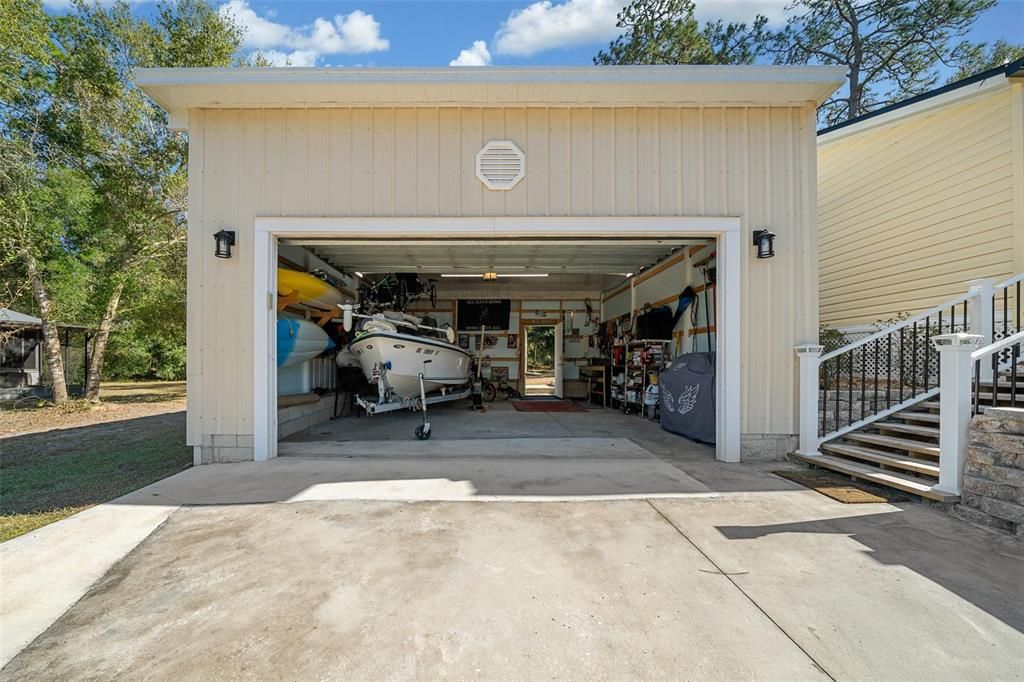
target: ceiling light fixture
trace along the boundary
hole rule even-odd
[[[445,273],[441,274],[441,278],[469,278],[489,280],[493,280],[501,278],[538,278],[548,277],[550,273],[504,273],[487,272],[483,273],[472,274],[454,273]]]

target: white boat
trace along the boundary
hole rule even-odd
[[[347,348],[355,355],[368,381],[378,385],[383,381],[383,393],[391,392],[396,398],[405,400],[419,398],[423,394],[449,389],[469,384],[471,375],[471,355],[447,339],[454,336],[454,332],[421,325],[416,317],[399,313],[366,316],[358,332],[358,337]],[[406,333],[398,329],[408,329],[417,333]],[[423,376],[422,394],[420,381],[421,372]],[[426,335],[431,331],[438,335]]]

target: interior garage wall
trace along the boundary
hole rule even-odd
[[[623,284],[602,292],[604,308],[603,320],[607,321],[626,315],[638,315],[647,304],[653,307],[667,305],[675,312],[680,292],[687,286],[692,287],[697,295],[696,314],[692,314],[693,306],[686,312],[677,324],[673,333],[673,353],[677,355],[689,352],[700,352],[716,349],[716,340],[714,287],[709,287],[705,297],[705,283],[700,267],[715,268],[716,245],[712,244],[692,246],[646,271],[632,277]]]
[[[817,339],[814,108],[811,103],[795,107],[551,108],[198,109],[190,111],[188,443],[197,445],[217,434],[252,435],[252,309],[253,253],[250,236],[258,216],[740,216],[746,231],[768,226],[778,234],[775,259],[757,262],[748,247],[742,266],[742,424],[745,456],[790,446],[797,432],[795,345]],[[488,192],[474,175],[474,156],[484,142],[498,137],[515,140],[527,155],[527,177],[509,192]],[[212,234],[223,227],[239,232],[233,259],[214,258]]]

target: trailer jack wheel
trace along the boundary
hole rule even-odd
[[[428,440],[431,435],[431,430],[428,424],[417,426],[415,430],[415,435],[418,440]]]

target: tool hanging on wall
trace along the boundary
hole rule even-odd
[[[708,351],[712,351],[711,332],[711,328],[715,322],[712,308],[709,305],[709,289],[714,286],[715,281],[716,269],[702,266],[701,270],[704,282],[704,292],[705,318],[705,333]]]

